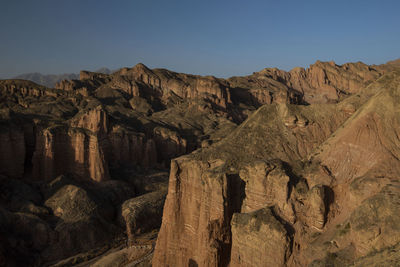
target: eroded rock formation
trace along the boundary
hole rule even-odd
[[[152,266],[300,266],[324,266],[331,264],[346,266],[359,261],[360,257],[370,257],[374,253],[395,247],[400,240],[393,223],[379,223],[387,216],[395,217],[400,205],[396,201],[398,179],[394,178],[400,165],[397,155],[399,148],[396,113],[399,88],[399,72],[394,72],[386,75],[364,88],[365,83],[348,87],[352,95],[338,104],[311,105],[304,107],[285,104],[264,106],[254,113],[231,134],[216,145],[208,146],[187,156],[176,159],[171,167],[169,191],[164,209],[163,221]],[[365,66],[358,64],[349,66],[340,66],[356,72]],[[370,76],[356,75],[368,79],[375,79],[376,71]],[[338,87],[342,82],[333,79],[331,83]],[[340,68],[331,63],[333,69]]]
[[[248,76],[225,79],[178,73],[163,69],[150,69],[141,64],[109,74],[81,71],[79,80],[63,80],[52,89],[22,80],[3,80],[0,85],[0,265],[70,265],[80,262],[87,264],[150,264],[151,258],[153,266],[340,266],[369,264],[374,261],[382,264],[384,258],[396,262],[399,239],[399,157],[399,65],[396,61],[377,66],[369,66],[359,62],[340,65],[318,61],[307,69],[297,68],[287,72],[274,68],[267,68]],[[161,223],[153,258],[153,244]]]

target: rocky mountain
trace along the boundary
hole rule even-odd
[[[59,74],[61,75],[51,74],[45,75],[40,73],[34,72],[36,73],[28,73],[19,75],[13,78],[15,79],[28,80],[47,87],[52,88],[53,88],[56,83],[62,80],[69,79],[78,79],[79,75],[74,73],[66,74]]]
[[[81,71],[78,79],[61,80],[50,88],[25,80],[0,80],[0,265],[11,266],[127,266],[302,266],[391,266],[400,260],[399,200],[400,146],[399,134],[400,66],[398,61],[369,66],[360,62],[341,65],[318,61],[307,69],[297,68],[287,72],[274,68],[265,69],[247,76],[224,79],[173,72],[165,69],[150,69],[141,64],[119,70],[111,74]]]
[[[47,74],[47,75],[35,72],[36,73],[28,73],[19,75],[13,78],[13,79],[17,79],[28,80],[36,83],[50,88],[54,88],[55,84],[60,81],[65,80],[79,79],[79,74],[74,73],[62,74]],[[110,74],[112,71],[107,68],[101,68],[97,70],[96,71],[96,72],[101,73]]]

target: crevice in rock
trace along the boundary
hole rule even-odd
[[[229,194],[230,200],[232,201],[231,208],[231,213],[240,212],[244,200],[246,196],[245,189],[245,181],[244,181],[240,178],[239,174],[235,173],[236,174],[227,174],[227,178]]]
[[[198,267],[198,265],[196,261],[192,259],[189,259],[189,262],[188,267]]]
[[[287,261],[292,253],[294,249],[294,239],[295,231],[294,227],[280,216],[278,214],[274,205],[271,209],[272,214],[284,227],[288,235],[287,236],[289,239],[289,253],[290,254],[286,255],[285,261]]]
[[[229,266],[231,259],[232,240],[231,223],[232,217],[234,213],[240,213],[243,202],[246,196],[245,191],[245,182],[240,177],[238,173],[233,174],[227,174],[227,181],[229,205],[228,209],[226,210],[227,214],[226,213],[227,220],[224,221],[227,223],[226,228],[228,231],[228,240],[222,246],[222,252],[220,258],[220,266]]]
[[[326,224],[328,217],[328,215],[331,210],[331,206],[334,202],[335,198],[334,192],[331,188],[327,186],[323,186],[324,190],[324,203],[326,208],[325,211],[324,217],[325,221],[324,224]]]
[[[36,126],[30,125],[28,125],[24,127],[25,156],[24,163],[24,175],[32,176],[33,164],[32,160],[35,149],[36,139]]]
[[[284,162],[283,161],[282,165],[285,172],[288,176],[289,177],[288,188],[287,200],[289,200],[293,189],[302,178],[302,177],[297,176],[293,171],[291,166],[288,163]]]

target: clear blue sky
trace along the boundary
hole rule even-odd
[[[314,1],[301,0],[287,1],[246,1],[242,0],[218,1],[132,0],[128,1],[76,0],[0,0],[0,77],[4,78],[27,72],[56,73],[77,72],[82,69],[93,70],[102,67],[113,69],[142,62],[151,68],[160,67],[182,72],[224,77],[248,74],[266,67],[276,67],[288,70],[296,66],[306,67],[319,59],[324,61],[333,60],[340,64],[351,61],[360,61],[379,64],[400,57],[400,1],[371,0],[353,1],[322,0]]]

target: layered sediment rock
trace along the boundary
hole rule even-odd
[[[337,101],[344,95],[353,94],[358,92],[367,85],[383,74],[379,71],[367,65],[360,62],[356,63],[348,63],[340,66],[335,64],[333,61],[329,62],[322,62],[318,61],[307,69],[296,68],[289,72],[289,77],[285,81],[287,85],[295,89],[303,92],[305,97],[305,102],[313,103],[327,101]]]
[[[241,179],[245,182],[245,197],[242,205],[241,212],[246,213],[256,211],[266,207],[270,207],[274,206],[274,211],[287,221],[294,223],[295,219],[293,204],[289,201],[293,184],[292,178],[288,176],[282,162],[278,160],[273,160],[271,161],[256,161],[244,167],[241,170],[239,174]]]
[[[358,93],[358,85],[349,88],[354,95],[337,105],[324,104],[325,113],[318,105],[299,108],[281,104],[275,108],[263,106],[224,140],[187,156],[176,159],[171,169],[170,184],[160,232],[153,261],[153,266],[228,266],[308,266],[323,266],[327,264],[348,265],[374,252],[374,247],[382,251],[396,246],[399,241],[398,229],[390,218],[390,223],[379,223],[398,211],[397,194],[399,182],[395,174],[399,172],[397,118],[393,116],[398,110],[398,73],[386,75]],[[349,66],[359,77],[372,78],[356,72],[359,66]],[[347,82],[331,79],[333,84],[347,86]],[[366,218],[367,214],[374,214],[377,225]],[[390,237],[386,234],[390,232],[395,233]],[[283,125],[277,131],[277,125]],[[308,147],[313,142],[315,147]],[[285,161],[273,160],[279,158]],[[326,110],[330,105],[331,111]]]
[[[179,158],[172,162],[169,191],[164,209],[163,222],[159,236],[153,261],[154,266],[181,266],[196,262],[200,266],[227,266],[231,259],[230,247],[232,243],[231,220],[234,212],[250,213],[266,207],[272,207],[275,220],[293,224],[297,220],[295,207],[304,205],[294,192],[294,185],[299,182],[297,177],[291,177],[282,161],[273,159],[279,157],[289,161],[295,161],[309,154],[316,146],[324,141],[346,118],[347,114],[322,113],[313,112],[314,107],[303,107],[296,111],[304,115],[297,115],[302,121],[298,127],[295,122],[294,127],[287,127],[284,123],[285,118],[294,111],[292,106],[283,104],[262,107],[246,121],[228,138],[209,148],[189,156]],[[320,116],[325,118],[324,124],[315,124],[309,125],[303,121],[321,122]],[[298,209],[297,213],[311,216],[313,211]],[[289,259],[289,250],[284,249],[284,255],[280,255],[281,259]],[[320,219],[316,215],[309,220],[316,224],[315,218]],[[264,158],[264,161],[256,161],[257,157]],[[198,240],[192,244],[187,240]],[[325,208],[326,202],[320,199]],[[273,133],[285,133],[278,136]],[[309,200],[314,205],[317,201]],[[306,185],[305,194],[309,190]],[[337,110],[331,105],[332,111]]]
[[[129,131],[118,127],[116,127],[110,132],[109,136],[111,152],[110,163],[114,166],[130,164],[137,164],[147,169],[159,165],[163,165],[168,167],[170,159],[186,153],[187,149],[187,142],[175,132],[164,128],[155,128],[153,133],[147,135]]]
[[[204,77],[192,75],[175,73],[162,69],[157,69],[151,70],[142,64],[138,64],[130,69],[123,69],[118,73],[124,77],[129,77],[133,80],[146,85],[147,87],[152,89],[152,91],[144,88],[139,90],[139,95],[144,96],[147,94],[159,95],[165,103],[170,95],[176,95],[184,99],[206,98],[219,107],[226,108],[228,103],[231,103],[229,90],[224,82],[214,77]],[[130,87],[129,89],[125,89],[125,91],[133,91]]]
[[[349,63],[342,65],[336,65],[333,61],[329,62],[324,62],[318,61],[306,69],[298,67],[293,69],[289,72],[282,71],[276,68],[267,68],[250,76],[240,77],[234,77],[229,79],[231,86],[243,88],[253,88],[248,92],[261,104],[265,104],[275,102],[298,103],[302,101],[309,103],[319,103],[336,102],[347,96],[358,92],[383,74],[382,69],[372,67],[360,62],[356,63]]]
[[[120,126],[110,126],[108,115],[102,107],[98,106],[74,117],[67,126],[58,126],[47,128],[36,128],[35,147],[32,159],[33,175],[36,179],[43,179],[48,180],[67,172],[73,173],[85,179],[89,178],[96,181],[103,181],[109,179],[109,167],[117,168],[122,166],[133,165],[141,166],[147,169],[161,164],[165,166],[169,164],[167,160],[185,153],[187,148],[186,140],[180,137],[176,132],[160,127],[154,129],[153,133],[145,134],[132,131]],[[24,170],[23,165],[20,171]]]
[[[97,136],[89,134],[77,129],[61,127],[46,129],[37,133],[36,140],[36,145],[32,160],[33,164],[33,176],[37,179],[49,180],[63,173],[74,173],[82,177],[88,177],[96,181],[101,181],[109,179],[108,167],[106,163],[102,145]]]
[[[238,177],[231,177],[227,173],[220,172],[216,169],[224,162],[217,162],[203,163],[183,157],[171,163],[171,173],[169,183],[169,190],[164,208],[163,223],[157,242],[156,251],[153,261],[153,266],[190,266],[194,265],[203,266],[226,266],[229,262],[231,237],[230,228],[230,222],[233,212],[240,210],[240,200],[234,199],[242,194],[244,189],[236,184]]]
[[[158,155],[157,157],[162,160],[168,160],[176,157],[180,155],[186,154],[187,150],[187,141],[183,138],[179,136],[176,132],[163,128],[158,127],[154,129],[154,138],[157,149]]]
[[[177,73],[162,69],[150,69],[141,64],[108,75],[82,71],[78,80],[60,82],[54,90],[27,82],[15,80],[0,81],[0,174],[8,176],[0,178],[0,240],[0,264],[39,265],[55,263],[69,256],[63,263],[69,264],[103,251],[100,247],[110,245],[126,230],[130,244],[137,242],[137,236],[159,226],[166,187],[164,174],[159,175],[151,169],[167,169],[172,158],[169,185],[161,227],[153,261],[154,266],[313,266],[361,264],[382,255],[389,255],[399,242],[398,233],[399,157],[399,75],[394,64],[383,66],[368,66],[361,63],[338,65],[332,62],[317,62],[306,69],[296,68],[289,72],[273,69],[266,69],[248,76],[225,79]],[[189,155],[178,157],[201,147]]]
[[[232,219],[232,249],[231,253],[230,266],[283,266],[287,260],[291,253],[290,240],[287,232],[285,228],[274,216],[270,208],[262,208],[262,209],[248,213],[235,213]]]
[[[141,92],[140,88],[142,88],[139,83],[125,76],[117,76],[113,78],[111,82],[105,86],[109,86],[114,89],[118,89],[128,94],[129,96],[133,97],[146,96],[145,92]]]
[[[101,106],[97,106],[97,107],[88,111],[84,113],[80,116],[76,116],[70,123],[71,126],[77,128],[83,128],[88,130],[95,134],[99,135],[100,136],[104,136],[108,131],[109,126],[108,117],[106,112]]]
[[[58,92],[37,84],[33,82],[22,80],[0,80],[0,91],[4,94],[6,94],[25,97],[32,96],[30,97],[52,96],[58,96]]]

